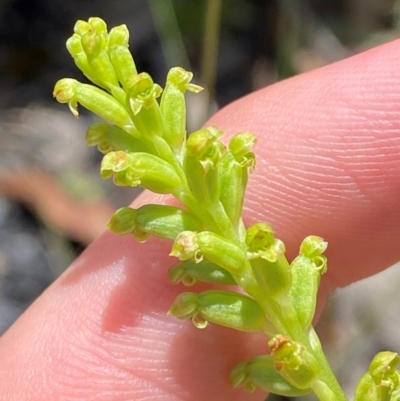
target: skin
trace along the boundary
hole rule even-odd
[[[256,150],[258,157],[257,168],[250,181],[244,217],[247,223],[267,220],[286,244],[290,258],[294,256],[303,237],[309,234],[320,235],[329,241],[329,272],[323,277],[321,303],[335,289],[376,273],[400,260],[400,93],[400,41],[395,41],[354,57],[266,88],[237,101],[217,113],[210,121],[230,134],[243,130],[256,132],[259,140]],[[165,270],[175,262],[168,255],[171,244],[154,238],[142,245],[127,237],[120,238],[106,231],[29,309],[0,340],[0,400],[72,400],[107,401],[111,400],[204,401],[262,400],[265,395],[259,391],[249,395],[241,389],[231,389],[226,377],[234,363],[265,351],[265,341],[260,337],[211,326],[202,331],[194,328],[190,322],[177,320],[165,314],[174,298],[183,289],[168,284]],[[165,201],[159,197],[146,193],[134,202],[135,206],[150,202]]]

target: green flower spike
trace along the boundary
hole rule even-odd
[[[262,355],[254,358],[248,361],[242,362],[235,366],[230,375],[230,382],[235,387],[243,386],[245,390],[251,393],[258,388],[268,392],[288,397],[297,397],[308,394],[312,391],[311,388],[307,389],[300,389],[294,386],[281,375],[275,368],[275,364],[271,355]]]
[[[265,223],[257,223],[248,229],[246,235],[246,240],[249,250],[250,261],[254,275],[260,287],[272,298],[276,298],[288,291],[291,285],[292,280],[289,263],[284,255],[285,249],[283,242],[275,238],[271,227]]]
[[[200,92],[203,88],[200,86],[190,83],[193,76],[193,74],[180,67],[175,67],[170,69],[167,78],[167,82],[161,98],[161,102],[160,104],[164,130],[164,138],[168,143],[177,155],[179,155],[186,137],[186,104],[184,94],[187,90],[194,93]]]
[[[229,272],[209,260],[203,260],[198,263],[191,260],[187,260],[179,262],[168,271],[169,281],[175,284],[181,282],[185,285],[190,286],[195,284],[199,281],[217,284],[232,285],[236,284],[235,280]]]
[[[257,303],[249,297],[235,292],[213,290],[209,290],[199,294],[191,293],[183,293],[178,296],[171,307],[168,313],[169,314],[181,319],[186,319],[191,318],[196,327],[201,328],[205,328],[209,322],[242,331],[247,331],[251,332],[260,331],[268,331],[268,323],[263,311]]]
[[[130,129],[133,125],[133,123],[127,111],[115,98],[104,91],[91,85],[81,83],[73,79],[65,78],[58,81],[55,86],[53,95],[59,103],[68,103],[70,110],[76,118],[79,114],[77,109],[78,103],[102,118],[122,128]]]
[[[175,256],[182,260],[186,260],[190,259],[198,263],[204,258],[218,265],[233,275],[240,275],[246,267],[246,253],[236,245],[223,237],[208,231],[204,231],[197,233],[189,231],[185,231],[178,235],[174,243],[170,256]]]
[[[312,355],[303,345],[288,338],[282,335],[275,335],[268,343],[271,349],[273,359],[277,370],[287,381],[297,388],[306,390],[312,388],[315,380],[319,374],[320,370],[318,363]]]
[[[179,208],[173,206],[150,204],[136,209],[125,207],[119,209],[113,216],[108,226],[114,232],[121,235],[131,233],[136,237],[143,238],[143,233],[167,239],[174,240],[183,230],[201,230],[204,226],[197,218],[190,213]]]
[[[175,171],[168,163],[157,157],[147,153],[142,152],[132,153],[127,153],[123,151],[115,151],[105,155],[101,164],[101,174],[102,178],[108,178],[114,175],[114,181],[117,185],[133,187],[139,185],[156,193],[167,194],[175,193],[180,189],[181,185],[180,180]]]
[[[400,375],[396,367],[400,362],[400,358],[398,354],[393,352],[385,351],[377,354],[373,359],[370,365],[368,372],[362,376],[356,389],[354,401],[395,401],[400,392]]]
[[[205,328],[209,322],[242,331],[262,332],[270,341],[271,354],[259,356],[236,366],[231,373],[231,383],[252,392],[257,388],[286,396],[299,396],[314,392],[320,401],[348,401],[330,368],[312,324],[321,277],[328,267],[324,254],[328,243],[318,236],[309,236],[301,244],[299,254],[290,265],[286,259],[284,243],[275,237],[272,229],[267,223],[257,223],[247,229],[242,219],[242,211],[248,177],[254,168],[256,159],[252,150],[257,138],[250,132],[241,132],[232,137],[227,147],[222,141],[222,131],[213,126],[197,131],[186,138],[186,91],[197,93],[202,87],[191,83],[193,74],[177,66],[169,71],[164,91],[146,72],[138,73],[133,58],[128,49],[130,33],[124,24],[108,31],[105,21],[97,17],[75,23],[74,34],[67,40],[67,48],[79,69],[98,87],[81,83],[73,79],[62,79],[55,84],[54,97],[61,103],[67,103],[74,116],[78,118],[78,103],[106,121],[92,123],[85,134],[88,146],[96,145],[104,155],[101,167],[101,177],[112,177],[117,185],[134,186],[139,185],[156,193],[171,194],[184,208],[164,205],[145,205],[136,209],[127,207],[119,209],[108,224],[115,233],[131,235],[143,243],[150,235],[174,241],[170,255],[181,260],[167,272],[171,282],[192,285],[198,282],[239,286],[238,292],[211,290],[200,293],[185,292],[176,298],[168,313],[182,319],[190,319],[198,328]],[[384,352],[376,356],[357,387],[355,401],[400,401],[400,372],[396,367],[400,358],[396,353]]]
[[[317,300],[317,295],[321,279],[321,275],[325,273],[327,269],[327,264],[326,257],[320,254],[327,249],[327,243],[321,237],[313,236],[309,236],[303,240],[300,249],[300,255],[291,263],[292,283],[289,293],[292,303],[296,311],[298,319],[303,329],[308,329],[312,322],[315,312]]]

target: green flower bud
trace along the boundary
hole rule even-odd
[[[86,21],[80,20],[78,20],[75,24],[73,31],[80,36],[81,36],[89,31],[91,28],[90,24]]]
[[[104,46],[104,42],[101,36],[94,30],[89,30],[88,32],[81,36],[82,47],[87,56],[88,62],[93,71],[95,71],[96,76],[99,81],[110,90],[114,87],[118,87],[118,79],[108,55]]]
[[[169,279],[172,283],[176,284],[180,282],[188,286],[196,284],[199,281],[217,284],[232,285],[236,284],[235,280],[229,272],[212,262],[207,260],[203,260],[198,263],[191,260],[186,260],[178,263],[176,265],[169,269],[168,274]]]
[[[275,335],[268,343],[271,349],[271,354],[273,358],[276,368],[281,375],[294,386],[300,389],[308,389],[312,388],[314,380],[316,379],[320,371],[318,363],[310,352],[300,343],[290,340],[289,338],[282,335]]]
[[[256,137],[254,134],[245,132],[246,133],[239,133],[232,137],[229,144],[229,149],[232,153],[237,161],[241,163],[247,164],[248,163],[247,159],[249,158],[254,159],[254,154],[250,152],[254,146],[256,142]]]
[[[123,151],[117,151],[106,154],[103,159],[101,165],[101,174],[102,178],[110,178],[114,173],[114,181],[117,185],[128,186],[135,186],[139,185],[154,192],[163,194],[176,192],[181,186],[180,180],[174,169],[168,163],[153,155],[141,152],[133,153],[127,153]]]
[[[66,45],[67,49],[73,58],[76,65],[90,81],[99,86],[105,88],[104,84],[97,78],[96,73],[92,68],[89,63],[87,56],[83,49],[80,35],[75,33],[67,40]]]
[[[246,252],[230,241],[212,232],[204,231],[198,233],[186,231],[177,236],[170,254],[183,260],[191,259],[198,263],[204,258],[218,265],[233,275],[239,275],[245,269],[246,263]]]
[[[232,223],[236,230],[239,228],[245,194],[248,178],[249,164],[238,162],[233,153],[230,151],[224,154],[221,159],[218,166],[219,199]],[[253,157],[251,166],[255,165]]]
[[[300,250],[300,255],[291,263],[292,285],[289,291],[289,295],[293,306],[296,311],[299,321],[303,329],[308,329],[312,322],[315,312],[317,300],[317,295],[321,279],[321,275],[325,273],[327,269],[327,264],[326,257],[320,254],[325,251],[327,244],[322,238],[315,236],[308,236],[302,243]]]
[[[230,381],[233,387],[243,386],[245,390],[251,393],[252,392],[259,388],[270,393],[276,394],[288,397],[297,397],[308,394],[313,390],[309,389],[299,389],[293,385],[288,381],[275,369],[275,365],[271,355],[263,355],[253,358],[248,361],[242,362],[235,366],[230,375]]]
[[[268,323],[261,307],[250,297],[234,292],[227,291],[209,290],[201,293],[197,295],[192,293],[184,293],[179,295],[167,313],[181,319],[191,318],[196,327],[201,328],[205,328],[209,322],[242,331],[254,332],[257,331],[264,331]]]
[[[153,204],[149,204],[136,209],[125,207],[121,208],[115,212],[108,226],[112,231],[122,235],[131,233],[136,237],[142,238],[144,233],[162,238],[174,240],[178,234],[185,230],[201,230],[203,227],[202,223],[192,214],[179,208],[171,206]]]
[[[134,76],[131,81],[131,85],[127,93],[126,103],[129,110],[131,110],[131,116],[137,128],[142,135],[150,136],[154,135],[161,136],[163,135],[163,125],[159,105],[156,100],[160,95],[163,89],[157,84],[155,84],[149,74],[145,73],[141,73]]]
[[[184,94],[187,90],[196,93],[200,92],[203,88],[197,85],[190,83],[193,74],[180,67],[175,67],[169,70],[167,78],[167,82],[161,98],[161,111],[164,129],[164,138],[175,152],[178,155],[186,137],[186,104]]]
[[[98,17],[92,17],[88,19],[88,23],[92,29],[94,29],[98,35],[99,34],[102,37],[103,41],[102,47],[103,45],[103,48],[106,44],[107,36],[107,26],[106,22],[102,19]]]
[[[73,79],[69,79],[65,78],[58,81],[55,86],[53,95],[59,103],[67,103],[71,111],[76,118],[79,114],[77,108],[78,103],[102,118],[123,128],[126,127],[131,127],[133,123],[127,111],[115,98],[104,91],[91,85],[83,84]]]
[[[124,235],[133,233],[137,225],[136,221],[137,217],[137,210],[129,207],[122,207],[115,212],[112,217],[109,223],[108,222],[108,227],[115,233],[120,235]]]
[[[137,71],[133,57],[128,48],[129,44],[129,32],[125,24],[112,28],[108,38],[108,53],[111,61],[119,81],[125,90],[126,92],[132,85],[133,78],[137,75]]]

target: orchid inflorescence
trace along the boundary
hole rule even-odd
[[[167,272],[171,282],[192,286],[198,282],[240,287],[240,293],[233,287],[229,290],[208,290],[200,293],[184,292],[175,299],[168,313],[180,319],[191,319],[196,327],[205,328],[209,322],[246,332],[261,332],[266,335],[271,352],[240,363],[233,368],[229,379],[234,387],[243,386],[249,393],[258,388],[285,396],[299,396],[314,392],[321,401],[348,400],[329,367],[312,324],[321,275],[327,271],[327,260],[323,254],[328,244],[319,236],[309,236],[302,242],[298,256],[290,263],[285,256],[285,247],[267,223],[261,221],[247,228],[242,219],[242,209],[249,174],[255,167],[255,156],[252,150],[257,138],[252,133],[242,132],[233,136],[227,145],[222,142],[223,132],[215,126],[199,129],[187,138],[185,91],[198,93],[203,88],[190,82],[193,74],[177,66],[169,71],[164,89],[145,72],[138,73],[132,56],[128,49],[129,33],[125,25],[114,27],[108,32],[106,24],[101,18],[91,18],[87,21],[77,21],[74,32],[67,42],[67,48],[79,69],[95,86],[72,79],[62,79],[55,84],[54,95],[60,103],[67,103],[73,114],[78,117],[78,103],[104,119],[90,125],[85,136],[88,146],[96,146],[104,155],[101,165],[101,177],[112,178],[117,185],[142,187],[158,194],[172,194],[183,207],[155,204],[150,204],[137,208],[123,207],[116,212],[108,225],[116,234],[130,234],[143,243],[151,235],[174,241],[170,255],[177,257],[180,261]],[[400,401],[400,372],[396,368],[400,358],[394,352],[381,352],[374,358],[368,371],[361,379],[355,394],[355,401]]]

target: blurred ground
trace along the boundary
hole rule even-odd
[[[131,46],[139,71],[149,71],[158,82],[164,82],[167,69],[174,65],[181,65],[195,72],[196,81],[209,86],[213,110],[247,93],[276,81],[340,59],[398,36],[399,9],[394,0],[304,0],[297,2],[285,0],[223,0],[218,35],[206,39],[206,49],[215,40],[218,44],[216,68],[205,72],[212,59],[203,50],[207,0],[114,0],[1,0],[0,8],[0,334],[6,330],[26,307],[62,272],[83,248],[102,232],[113,210],[130,202],[138,191],[118,188],[98,178],[99,154],[83,145],[85,128],[92,118],[83,111],[80,120],[75,120],[66,109],[51,99],[54,82],[62,77],[81,78],[63,44],[71,34],[74,21],[97,15],[107,20],[110,26],[126,23],[131,31]],[[341,291],[333,298],[319,326],[320,334],[325,338],[328,350],[346,388],[350,393],[355,380],[366,368],[372,355],[384,348],[400,350],[400,340],[397,313],[400,302],[397,289],[400,280],[398,269],[393,269]],[[205,121],[209,109],[206,97],[189,98],[193,111],[189,115],[189,129],[197,128]]]

